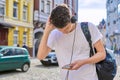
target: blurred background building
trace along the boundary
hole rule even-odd
[[[31,55],[32,55],[31,50],[32,52],[33,44],[33,27],[34,29],[33,24],[33,4],[34,0],[0,0],[0,45],[16,46],[18,45],[16,44],[19,44],[21,48],[24,43],[25,43],[29,50],[30,54]]]
[[[31,56],[35,57],[37,54],[38,46],[41,40],[41,38],[43,34],[45,27],[45,26],[47,19],[51,12],[53,8],[54,8],[58,5],[64,3],[66,3],[69,7],[71,11],[72,15],[76,15],[76,19],[78,17],[77,12],[78,14],[78,0],[0,0],[0,45],[12,46],[16,46],[19,45],[19,47],[22,47],[24,43],[27,46]]]
[[[99,23],[97,27],[98,27],[98,28],[102,34],[103,36],[102,40],[103,40],[104,45],[106,45],[106,22],[103,18],[100,23]]]
[[[115,50],[119,50],[120,48],[120,0],[107,0],[106,4],[107,14],[106,29],[106,46],[111,49]]]

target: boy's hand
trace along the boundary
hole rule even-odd
[[[81,66],[85,64],[85,60],[78,60],[70,64],[72,66],[71,69],[68,70],[76,70],[80,68]]]
[[[50,24],[50,19],[49,17],[46,23],[45,31],[50,32],[54,29],[55,29],[55,27],[51,22]]]

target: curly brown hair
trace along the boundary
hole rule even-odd
[[[53,9],[51,13],[50,20],[53,25],[57,28],[62,28],[66,26],[71,20],[70,17],[70,13],[69,9],[66,4],[61,4],[63,5],[60,5]]]

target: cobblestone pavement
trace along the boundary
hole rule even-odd
[[[42,65],[39,60],[35,59],[31,59],[31,66],[28,72],[24,72],[26,73],[19,71],[21,70],[11,71],[0,72],[0,80],[60,80],[59,74],[59,70],[58,66],[55,65],[53,66],[46,67],[42,66]],[[117,74],[114,80],[120,80],[120,65],[118,68]]]
[[[115,53],[116,62],[118,66],[117,74],[115,78],[113,79],[116,80],[120,80],[120,54],[116,55]]]
[[[113,79],[116,80],[120,80],[120,66],[118,66],[117,74],[115,78]]]
[[[30,69],[26,72],[22,72],[19,70],[13,71],[9,71],[1,72],[0,75],[0,80],[60,80],[59,75],[59,70],[58,66],[54,65],[54,66],[45,67],[41,64],[39,60],[35,59],[31,59],[31,65]]]

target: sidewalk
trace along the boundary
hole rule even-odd
[[[116,64],[118,65],[117,69],[117,73],[115,78],[113,79],[116,80],[120,80],[120,54],[115,54]]]
[[[117,73],[114,79],[115,80],[120,80],[120,63],[119,66],[117,68]],[[36,58],[32,58],[31,56],[32,64],[32,65],[36,65],[37,64],[41,62]],[[53,72],[55,71],[52,72],[55,74],[59,74],[59,68],[57,68],[57,71]],[[42,72],[40,71],[37,72],[37,73],[36,72],[33,73],[36,74],[35,73],[37,74],[39,74],[38,72]],[[49,72],[48,73],[51,71],[49,70],[48,69]],[[57,75],[56,75],[57,77],[59,76]],[[53,69],[53,71],[54,70],[56,69]],[[34,71],[35,69],[36,69],[35,67]],[[43,69],[45,68],[41,68]],[[33,72],[33,70],[31,71]],[[57,80],[59,80],[58,78]],[[119,61],[120,61],[120,60],[119,59]],[[43,72],[43,74],[44,74],[44,73]],[[39,71],[40,69],[41,70],[40,68]]]
[[[120,66],[118,66],[116,78],[115,76],[114,80],[120,80]]]

